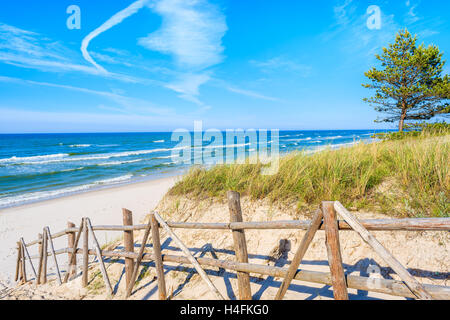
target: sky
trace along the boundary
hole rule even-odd
[[[438,45],[448,61],[450,52],[450,0],[325,0],[318,1],[222,0],[16,0],[2,1],[0,13],[0,133],[166,131],[182,128],[192,130],[195,119],[203,122],[203,128],[231,129],[242,128],[293,130],[362,129],[393,129],[396,125],[373,123],[379,115],[361,99],[372,94],[360,85],[365,82],[364,72],[377,65],[375,54],[394,40],[396,31],[406,27],[424,43]],[[450,73],[450,67],[446,64],[445,73]],[[380,19],[372,20],[377,11]]]

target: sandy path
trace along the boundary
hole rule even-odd
[[[165,178],[80,194],[18,207],[0,210],[0,268],[0,289],[5,285],[11,285],[14,276],[16,255],[16,242],[22,237],[28,242],[36,239],[44,226],[49,226],[52,232],[57,232],[66,228],[67,222],[71,221],[78,225],[82,217],[89,216],[93,224],[122,224],[122,217],[121,208],[126,208],[133,211],[134,224],[138,222],[152,209],[157,205],[160,200],[177,179],[177,177]],[[105,243],[121,236],[122,234],[98,233],[97,237],[100,242]],[[55,240],[55,248],[61,248],[66,247],[66,237]],[[30,254],[36,253],[36,245],[30,249]],[[63,255],[58,257],[61,263],[65,263]]]

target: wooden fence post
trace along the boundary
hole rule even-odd
[[[47,273],[48,253],[48,238],[47,233],[44,228],[43,233],[42,247],[43,255],[42,273],[41,278],[41,283],[44,284],[47,282]]]
[[[326,239],[326,244],[330,269],[334,298],[337,300],[349,300],[348,295],[346,281],[342,261],[339,238],[339,234],[337,222],[336,212],[334,208],[334,202],[327,201],[322,203],[322,210],[324,219]]]
[[[21,259],[20,270],[20,283],[23,284],[27,282],[26,268],[25,263],[25,256],[23,248],[23,246],[20,246],[20,255]]]
[[[88,273],[89,253],[89,243],[88,230],[86,222],[86,219],[83,218],[83,259],[82,280],[82,285],[83,287],[87,287],[88,283]]]
[[[75,264],[73,263],[77,261],[76,252],[78,247],[79,239],[80,239],[84,224],[82,220],[74,241],[73,246],[73,255],[71,256],[71,260],[69,260],[68,265],[68,271],[65,276],[63,282],[66,283],[69,279],[71,276],[71,274],[76,275],[76,269],[73,269],[70,267],[75,266],[76,268],[76,262]]]
[[[248,263],[248,255],[246,242],[245,233],[243,229],[239,230],[233,230],[232,232],[234,244],[236,258],[237,262],[244,263]],[[233,191],[229,191],[227,194],[228,199],[228,203],[230,215],[230,222],[243,222],[241,207],[240,202],[240,193]],[[250,285],[250,277],[248,273],[241,272],[237,272],[238,283],[239,297],[240,300],[252,300],[251,288]]]
[[[20,257],[21,250],[21,246],[20,242],[17,242],[17,258],[16,269],[14,281],[18,281],[19,279],[20,274],[21,256]]]
[[[76,274],[76,263],[77,263],[76,259],[72,260],[72,255],[76,253],[73,253],[69,252],[68,255],[68,259],[69,263],[68,265],[69,269],[68,272],[70,272],[69,276],[72,276]],[[68,248],[71,249],[75,250],[74,246],[75,238],[75,232],[72,232],[68,233]],[[68,222],[67,225],[68,228],[75,228],[75,224],[71,222]]]
[[[125,251],[134,253],[134,234],[132,230],[128,231],[124,231],[123,237],[124,247]],[[125,265],[126,283],[127,289],[131,281],[133,271],[134,263],[134,259],[130,258],[125,258]],[[132,212],[126,209],[122,209],[123,217],[123,226],[132,226],[133,224]]]
[[[41,284],[42,277],[41,277],[43,265],[43,238],[42,234],[38,234],[39,246],[38,244],[39,256],[39,260],[37,277],[36,282],[37,284]]]
[[[144,253],[149,234],[150,234],[151,224],[151,220],[150,220],[147,225],[143,238],[140,250],[139,251],[136,261],[134,264],[132,276],[130,282],[127,286],[126,298],[129,298],[132,292],[132,290],[135,284],[137,276],[138,276],[138,272]]]
[[[166,293],[166,289],[164,271],[161,252],[160,236],[158,223],[155,218],[153,213],[150,214],[151,230],[152,234],[153,250],[155,259],[155,263],[157,274],[158,285],[159,299],[162,300],[166,300],[167,298]]]

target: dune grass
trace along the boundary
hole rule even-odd
[[[268,198],[272,202],[288,204],[296,203],[298,210],[314,209],[322,200],[338,200],[348,207],[355,210],[364,209],[385,213],[393,216],[410,217],[449,217],[450,207],[450,189],[449,156],[450,135],[442,136],[424,133],[419,136],[403,139],[399,141],[386,141],[368,144],[360,143],[354,146],[335,150],[329,149],[309,155],[304,152],[295,152],[281,158],[279,172],[271,176],[260,175],[262,164],[220,165],[210,169],[194,168],[168,192],[172,195],[188,195],[192,197],[223,197],[227,190],[235,190],[254,199]]]

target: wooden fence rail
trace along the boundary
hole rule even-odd
[[[89,256],[96,256],[109,294],[113,293],[103,258],[124,259],[127,285],[127,297],[131,294],[139,265],[144,262],[155,261],[158,277],[159,299],[167,299],[164,277],[164,268],[168,268],[167,263],[185,264],[193,266],[206,282],[217,298],[222,296],[209,279],[202,267],[217,267],[237,272],[240,299],[251,299],[250,279],[252,274],[280,277],[284,279],[275,299],[282,299],[293,279],[332,286],[335,299],[348,299],[347,288],[381,293],[397,296],[420,299],[443,299],[450,300],[450,287],[418,283],[408,272],[368,231],[450,231],[450,218],[358,220],[338,202],[324,202],[320,214],[316,214],[313,221],[298,221],[242,222],[239,193],[229,192],[230,223],[165,222],[157,213],[152,214],[150,223],[146,224],[132,225],[132,212],[123,208],[123,225],[103,225],[93,226],[88,218],[84,218],[78,227],[69,222],[67,229],[51,235],[48,227],[44,228],[43,236],[37,240],[27,243],[21,238],[17,248],[18,252],[15,279],[23,283],[27,282],[27,273],[24,262],[28,260],[38,284],[47,282],[47,258],[52,257],[57,273],[59,283],[67,281],[76,275],[76,255],[83,256],[82,282],[85,287],[88,282],[88,269]],[[244,230],[266,230],[279,229],[308,230],[289,268],[285,268],[249,263]],[[339,231],[355,231],[399,274],[403,281],[370,278],[345,274],[340,256]],[[202,258],[194,258],[189,250],[170,228],[213,230],[230,230],[234,240],[236,261]],[[330,269],[331,273],[303,270],[297,270],[306,251],[315,234],[318,230],[325,230]],[[94,231],[120,231],[124,233],[124,251],[101,250],[97,241]],[[182,249],[185,256],[162,254],[159,244],[159,232],[155,228],[164,228],[172,238],[176,238],[178,246]],[[62,282],[56,256],[67,253],[69,260],[64,280]],[[146,230],[139,254],[134,251],[133,231]],[[64,236],[68,236],[68,248],[55,250],[52,240]],[[144,251],[150,230],[154,244],[154,251],[150,253]],[[39,254],[29,255],[27,248],[36,244],[40,246]],[[39,270],[37,274],[32,263],[32,259],[39,259]],[[94,249],[89,249],[88,238],[94,241]],[[82,249],[78,244],[83,233]],[[337,220],[337,213],[345,220]]]
[[[288,221],[250,222],[218,223],[205,223],[195,222],[193,223],[167,222],[168,226],[172,228],[188,229],[221,230],[307,230],[312,222],[307,220],[303,221],[293,220]],[[450,230],[450,218],[409,218],[407,219],[376,219],[360,220],[361,224],[368,230],[375,231],[446,231]],[[139,224],[130,226],[110,225],[103,225],[93,226],[93,231],[137,231],[146,230],[147,224]],[[52,234],[52,240],[69,234],[78,232],[78,227],[71,227],[56,233]],[[338,220],[338,227],[340,231],[351,231],[352,229],[344,220]],[[30,242],[26,244],[27,247],[38,244],[42,241],[38,239]],[[321,225],[319,230],[324,230],[324,225]]]
[[[367,291],[382,293],[400,297],[415,298],[415,296],[402,281],[386,279],[376,279],[352,275],[346,275],[346,279],[348,288]],[[242,263],[226,260],[222,260],[207,258],[196,258],[200,265],[211,267],[217,267],[225,269],[275,277],[284,277],[288,271],[288,268],[276,267],[258,264]],[[293,279],[309,282],[327,285],[332,285],[330,273],[305,270],[300,269],[295,275]],[[434,295],[437,299],[450,300],[450,287],[435,285],[424,284],[425,288]],[[110,258],[126,258],[137,259],[139,253],[122,251],[110,251],[102,250],[102,256]],[[170,255],[164,254],[162,257],[163,262],[167,262],[185,264],[190,264],[190,261],[185,257],[177,255]],[[153,253],[144,253],[142,262],[154,262],[155,258]],[[62,254],[73,253],[73,248],[64,248],[56,251],[56,255]],[[89,256],[96,256],[95,249],[89,249]],[[83,255],[83,249],[77,249],[76,254]],[[32,260],[38,258],[38,256],[31,256]]]

